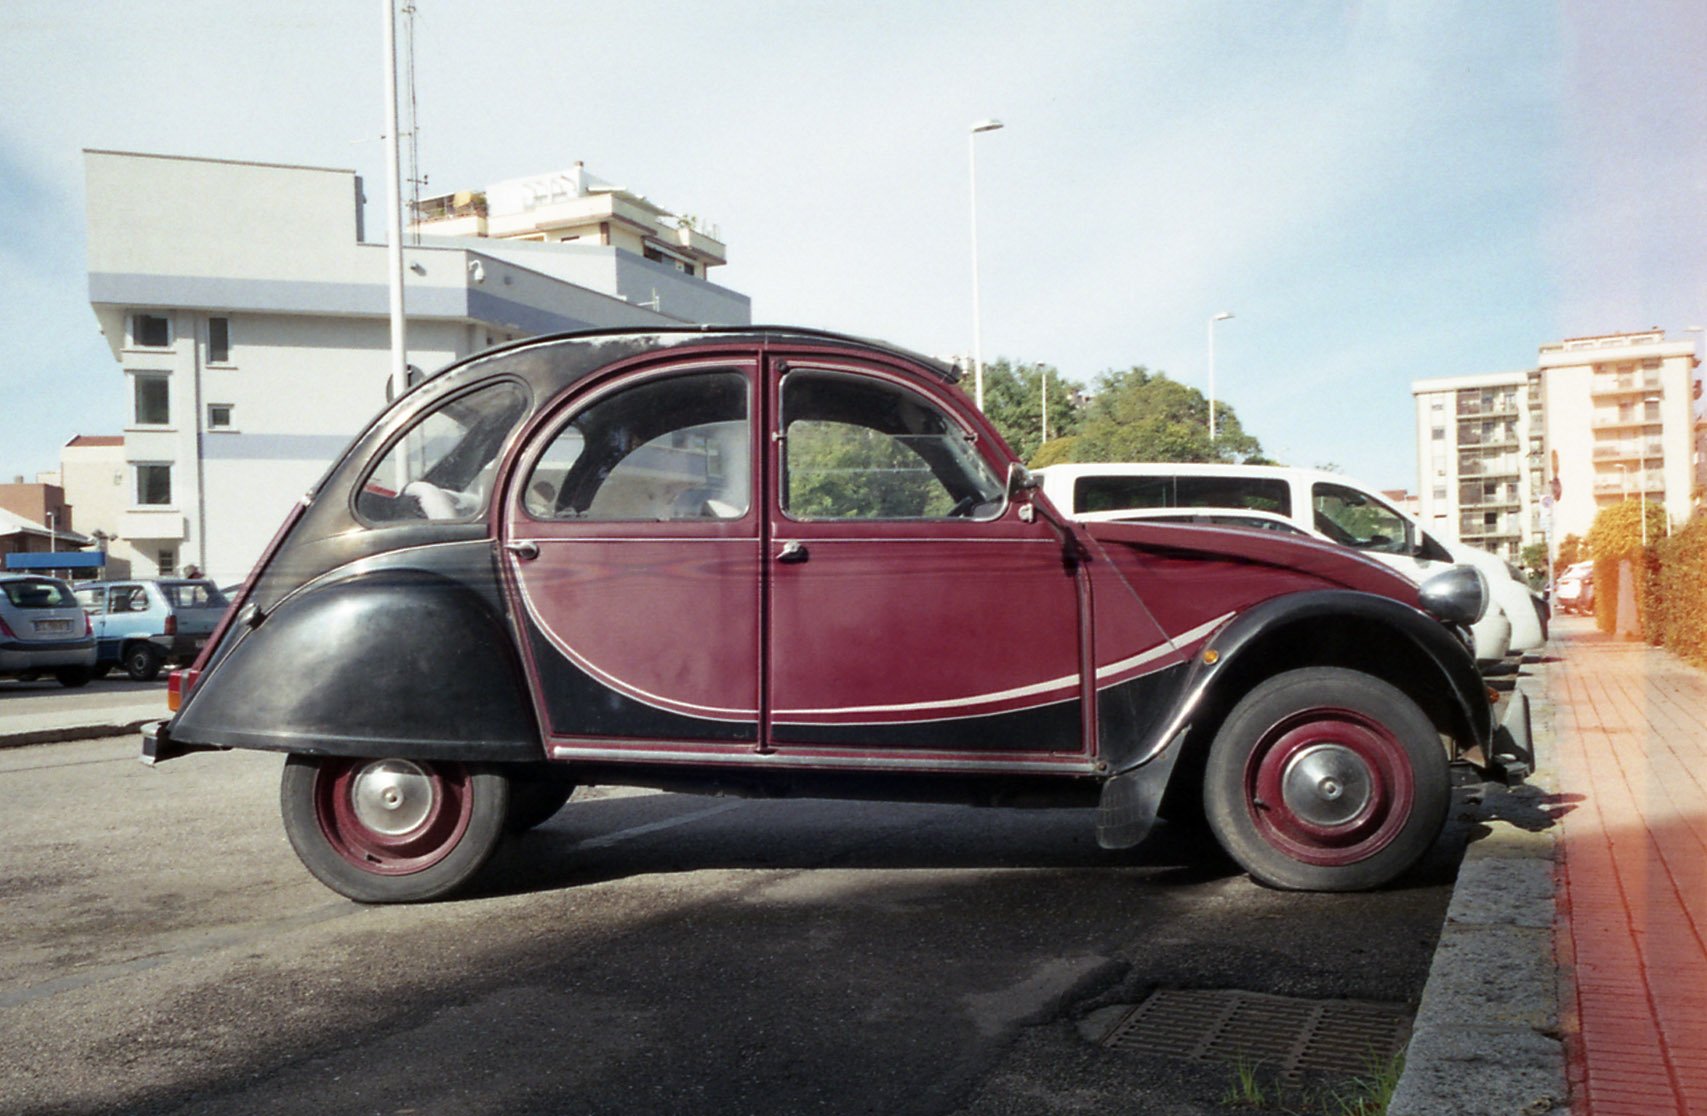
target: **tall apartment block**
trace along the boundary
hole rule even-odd
[[[1673,525],[1689,519],[1703,480],[1695,412],[1698,368],[1693,339],[1671,340],[1659,329],[1576,338],[1540,346],[1537,367],[1523,370],[1417,381],[1411,385],[1416,408],[1420,516],[1427,525],[1515,561],[1526,544],[1546,542],[1553,548],[1567,535],[1585,535],[1602,508],[1621,499],[1643,499],[1664,506]]]

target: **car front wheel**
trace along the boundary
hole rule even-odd
[[[1223,847],[1258,883],[1289,890],[1349,891],[1378,887],[1409,869],[1428,851],[1443,829],[1451,799],[1447,757],[1432,723],[1406,695],[1384,681],[1356,671],[1321,667],[1291,671],[1262,682],[1238,703],[1214,739],[1205,771],[1204,800],[1206,817]]]
[[[471,765],[394,758],[376,759],[292,755],[287,759],[281,784],[281,810],[287,835],[302,862],[317,879],[341,894],[364,903],[410,902],[439,898],[466,884],[480,871],[502,839],[509,806],[509,780],[498,771]]]

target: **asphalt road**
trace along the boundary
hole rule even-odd
[[[1231,1067],[1109,1050],[1087,1041],[1078,1024],[1107,1004],[1136,1003],[1155,988],[1213,988],[1410,1003],[1421,993],[1464,837],[1455,825],[1422,870],[1386,892],[1346,896],[1284,894],[1259,888],[1182,835],[1161,834],[1137,851],[1098,850],[1089,813],[806,801],[752,801],[585,789],[554,819],[501,852],[478,895],[433,905],[366,909],[327,892],[296,863],[276,816],[279,757],[256,753],[193,756],[148,770],[126,738],[0,750],[0,1112],[229,1114],[724,1113],[1218,1113],[1234,1074]]]

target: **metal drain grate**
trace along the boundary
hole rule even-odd
[[[1101,1041],[1107,1047],[1202,1061],[1255,1064],[1291,1077],[1303,1070],[1358,1074],[1402,1051],[1409,1036],[1410,1012],[1402,1006],[1359,1001],[1299,999],[1231,990],[1161,990],[1120,1018]]]

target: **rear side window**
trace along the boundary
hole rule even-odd
[[[4,592],[10,604],[20,609],[45,609],[78,607],[78,602],[67,586],[55,580],[40,578],[26,578],[0,583],[0,591]]]
[[[631,385],[582,408],[554,437],[529,476],[523,505],[532,517],[551,520],[654,521],[738,519],[751,507],[751,464],[748,379],[736,370],[713,370],[666,376]]]
[[[518,383],[503,381],[457,397],[420,419],[388,452],[366,479],[356,501],[356,510],[363,520],[380,524],[421,519],[470,520],[482,517],[489,503],[492,482],[500,453],[510,434],[528,411],[528,394]]]
[[[1218,507],[1252,509],[1288,516],[1292,514],[1289,482],[1277,478],[1170,474],[1140,476],[1092,475],[1080,477],[1075,483],[1074,506],[1077,513],[1135,508],[1199,507]]]

